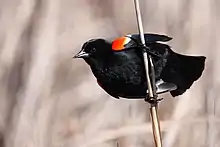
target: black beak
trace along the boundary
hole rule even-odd
[[[73,58],[84,58],[89,57],[89,54],[85,52],[83,50],[81,51],[74,56]]]

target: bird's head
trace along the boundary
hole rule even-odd
[[[80,52],[76,54],[73,58],[81,58],[85,60],[89,65],[92,65],[100,63],[112,54],[111,45],[112,44],[103,39],[91,39],[89,40],[83,44]]]

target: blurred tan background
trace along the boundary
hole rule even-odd
[[[133,0],[0,0],[0,147],[114,147],[118,146],[123,147],[154,147],[149,112],[149,105],[142,100],[127,100],[123,99],[117,100],[107,95],[98,85],[89,68],[83,60],[72,60],[72,56],[79,51],[82,44],[87,40],[94,37],[112,38],[131,33],[137,33],[137,28]],[[164,99],[159,106],[159,115],[161,119],[161,125],[164,147],[220,147],[220,141],[220,104],[219,100],[220,82],[220,35],[220,0],[140,0],[145,32],[165,34],[174,38],[169,43],[176,52],[192,55],[203,55],[207,57],[205,70],[202,76],[185,94],[174,99],[169,93],[161,95]]]

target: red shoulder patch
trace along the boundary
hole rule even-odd
[[[121,37],[116,39],[112,42],[112,50],[116,51],[120,51],[125,49],[125,47],[124,46],[132,40],[128,37],[124,36],[125,37]]]

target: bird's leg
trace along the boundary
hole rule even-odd
[[[138,46],[143,49],[150,55],[158,58],[162,58],[163,56],[158,54],[155,52],[151,50],[150,49],[150,48],[141,44]]]
[[[147,98],[146,96],[145,101],[151,104],[156,104],[162,100],[164,99],[162,98],[158,98],[160,99],[156,98],[159,96],[156,94],[154,94],[154,97],[150,97],[147,93]]]
[[[153,97],[151,97],[148,93],[146,99],[144,100],[151,104],[155,105],[163,99],[164,98],[158,99],[158,95],[156,91],[157,91],[157,89],[155,79],[155,73],[154,69],[155,71],[154,66],[152,59],[153,58],[149,58],[150,64],[150,72],[151,72],[150,76],[152,83],[153,93]]]
[[[164,56],[158,54],[155,52],[154,52],[148,47],[143,44],[137,40],[131,37],[129,38],[132,39],[136,44],[137,42],[137,47],[138,47],[145,51],[149,54],[155,57],[160,58]]]

